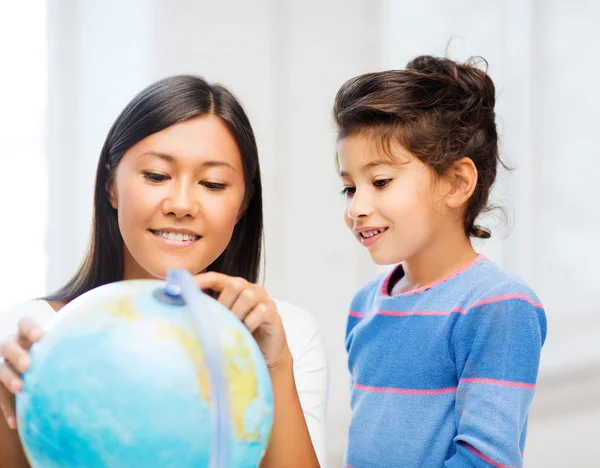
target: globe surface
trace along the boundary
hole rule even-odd
[[[17,413],[20,437],[29,460],[33,468],[106,467],[209,467],[212,438],[210,383],[204,348],[194,325],[193,312],[188,306],[164,303],[156,298],[154,292],[166,284],[160,281],[143,280],[118,282],[97,288],[79,297],[63,308],[54,325],[31,351],[32,365],[24,377],[23,391],[17,396]],[[226,459],[228,467],[257,467],[266,449],[273,421],[273,397],[269,373],[259,348],[244,324],[216,300],[201,293],[204,313],[212,310],[226,384],[229,424]]]

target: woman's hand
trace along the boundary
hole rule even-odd
[[[14,394],[21,391],[23,383],[21,378],[21,374],[28,370],[31,363],[29,351],[32,345],[42,337],[44,333],[42,328],[32,319],[25,317],[19,323],[17,336],[5,339],[0,345],[0,406],[8,425],[12,429],[16,429],[15,404]]]
[[[243,322],[253,335],[263,354],[266,362],[270,369],[277,367],[280,363],[289,358],[290,354],[281,318],[273,301],[262,286],[251,283],[242,278],[229,276],[214,272],[209,272],[194,276],[197,285],[202,289],[206,290],[210,289],[218,293],[218,301],[229,309]]]

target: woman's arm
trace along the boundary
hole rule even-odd
[[[0,405],[2,412],[2,417],[0,423],[0,467],[13,468],[30,467],[24,452],[16,429],[15,400],[14,393],[22,389],[22,381],[19,374],[27,370],[30,363],[28,352],[33,343],[39,340],[43,334],[41,327],[32,318],[26,317],[19,321],[18,328],[18,333],[16,337],[7,337],[0,345]]]
[[[24,453],[17,431],[9,428],[5,418],[0,418],[0,465],[4,468],[30,468]]]
[[[312,314],[285,301],[274,300],[282,320],[289,348],[292,355],[295,386],[312,443],[321,468],[326,468],[326,418],[328,398],[328,368],[326,346],[318,324]]]
[[[274,393],[274,422],[269,447],[261,463],[261,468],[287,468],[300,467],[304,468],[319,467],[319,465],[307,426],[295,383],[293,371],[293,360],[290,351],[277,365],[269,367]]]
[[[219,294],[218,301],[231,310],[246,326],[253,335],[264,357],[270,372],[273,387],[274,405],[274,422],[268,449],[261,464],[261,468],[311,468],[319,465],[300,403],[294,377],[293,358],[287,340],[281,317],[273,300],[269,297],[264,288],[240,278],[231,277],[215,272],[210,272],[195,276],[196,283],[201,289],[214,291]]]

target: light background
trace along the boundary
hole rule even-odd
[[[404,66],[411,57],[425,53],[465,60],[469,55],[484,55],[497,88],[497,110],[503,157],[517,170],[501,174],[493,197],[508,211],[510,223],[491,225],[496,235],[479,249],[507,269],[523,276],[536,290],[547,308],[549,328],[536,399],[532,411],[525,467],[597,466],[600,451],[593,435],[600,429],[600,315],[597,303],[600,225],[597,179],[600,168],[600,151],[596,140],[600,118],[600,96],[597,91],[600,3],[592,1],[526,0],[425,0],[418,2],[383,0],[269,0],[241,1],[143,0],[91,2],[82,0],[49,1],[37,0],[29,2],[0,2],[0,142],[2,221],[0,232],[0,309],[56,288],[72,274],[84,253],[89,233],[95,164],[110,124],[133,95],[158,78],[177,73],[194,73],[229,86],[244,103],[257,134],[263,171],[266,224],[266,286],[273,296],[290,300],[314,313],[327,339],[331,374],[328,429],[329,465],[340,466],[345,445],[349,406],[343,335],[348,304],[354,291],[378,270],[342,226],[339,185],[334,168],[334,133],[330,110],[336,90],[349,77],[363,72]]]

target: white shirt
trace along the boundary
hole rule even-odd
[[[296,386],[308,429],[321,467],[325,468],[326,446],[326,436],[325,427],[328,387],[328,375],[327,362],[323,338],[315,319],[306,311],[287,302],[276,300],[276,305],[281,317],[287,340],[294,361],[294,374]],[[52,324],[57,313],[45,300],[33,300],[8,310],[0,312],[0,341],[6,337],[17,332],[19,320],[24,317],[29,317],[33,319],[43,328],[47,330]]]

